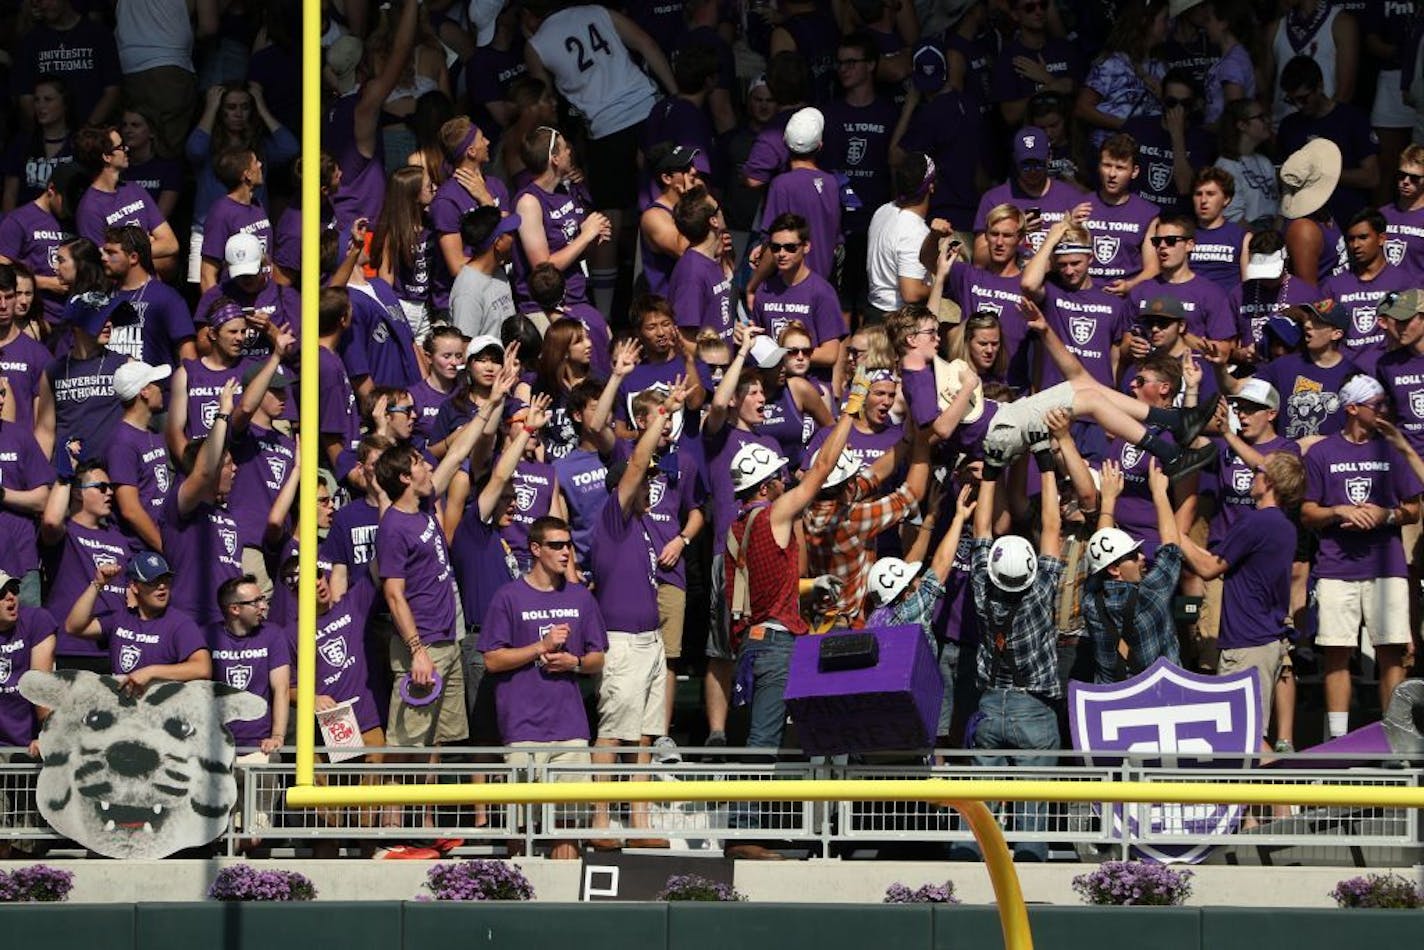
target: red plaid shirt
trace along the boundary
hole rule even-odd
[[[832,574],[843,582],[840,598],[833,608],[817,618],[822,624],[860,626],[862,619],[868,571],[873,561],[872,542],[877,535],[901,521],[915,504],[915,498],[908,486],[902,485],[894,492],[880,498],[870,498],[879,486],[879,480],[864,475],[856,476],[850,502],[846,503],[841,498],[815,501],[804,515],[809,573],[813,576]]]
[[[747,531],[746,522],[753,507],[744,508],[728,532],[742,543],[748,581],[749,615],[730,620],[733,643],[738,644],[751,626],[769,622],[780,624],[793,634],[806,634],[810,629],[799,611],[799,551],[794,534],[784,548],[777,544],[772,531],[769,506],[764,506]],[[734,589],[736,564],[729,554],[724,563],[727,596],[730,602]]]

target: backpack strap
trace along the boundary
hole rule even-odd
[[[764,506],[757,506],[750,511],[740,536],[733,530],[729,530],[726,542],[726,554],[733,559],[734,569],[730,614],[733,619],[740,619],[750,613],[750,602],[749,581],[746,563],[747,547],[752,527]]]

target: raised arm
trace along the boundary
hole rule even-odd
[[[942,583],[948,578],[963,532],[967,520],[977,509],[973,485],[967,484],[961,488],[956,504],[954,516],[946,533],[935,550],[929,569]]]
[[[1148,481],[1157,520],[1158,531],[1163,545],[1174,544],[1180,545],[1180,535],[1170,495],[1171,483],[1154,458],[1149,461]]]

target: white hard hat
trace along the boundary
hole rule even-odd
[[[1099,529],[1089,538],[1087,567],[1089,574],[1094,574],[1133,553],[1141,547],[1142,541],[1134,539],[1123,530],[1113,527]]]
[[[1015,593],[1025,590],[1033,583],[1038,569],[1037,554],[1031,543],[1025,538],[1015,535],[1006,535],[997,539],[990,548],[988,569],[990,580],[997,587],[1007,592]]]
[[[742,446],[733,457],[731,464],[732,485],[735,493],[739,493],[756,486],[774,475],[786,465],[788,461],[767,446],[757,443],[749,443]]]
[[[833,469],[828,475],[823,485],[824,490],[836,487],[856,476],[863,467],[859,454],[848,452],[843,450],[836,460]],[[811,463],[813,466],[820,454],[820,449],[812,457]]]
[[[922,562],[907,562],[897,557],[887,556],[876,561],[870,569],[867,582],[869,594],[877,604],[882,606],[893,602],[910,584],[918,574],[922,566]]]

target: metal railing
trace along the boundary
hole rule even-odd
[[[1075,752],[1033,753],[1059,761],[1048,767],[977,766],[964,750],[937,750],[934,764],[903,760],[886,764],[811,760],[786,751],[773,760],[759,749],[682,749],[686,761],[677,765],[510,765],[499,748],[444,748],[436,763],[420,761],[430,750],[388,750],[385,764],[357,762],[317,765],[317,784],[401,784],[672,780],[710,785],[707,801],[612,805],[605,810],[588,804],[287,807],[284,792],[296,779],[289,749],[281,761],[238,768],[239,802],[220,846],[230,854],[255,837],[268,847],[303,849],[321,840],[376,845],[393,840],[465,839],[464,854],[501,853],[509,842],[532,854],[536,841],[659,838],[682,850],[712,849],[740,839],[775,839],[829,856],[880,843],[970,843],[974,837],[953,808],[932,802],[846,800],[835,802],[732,802],[716,799],[715,784],[727,780],[892,779],[1049,779],[1067,782],[1153,781],[1416,787],[1421,773],[1390,760],[1344,769],[1300,755],[1289,769],[1265,768],[1242,756],[1241,767],[1230,767],[1231,756],[1215,756],[1210,768],[1168,768],[1154,760],[1125,758],[1085,765]],[[1074,849],[1082,856],[1125,856],[1138,847],[1166,848],[1204,843],[1200,822],[1213,806],[1125,805],[1106,799],[1096,803],[1002,802],[990,805],[1008,835]],[[1237,808],[1236,819],[1212,831],[1210,844],[1298,848],[1326,863],[1359,863],[1360,848],[1410,857],[1421,842],[1419,811],[1401,807]],[[38,765],[13,760],[0,749],[0,840],[62,842],[40,816],[34,794]]]

